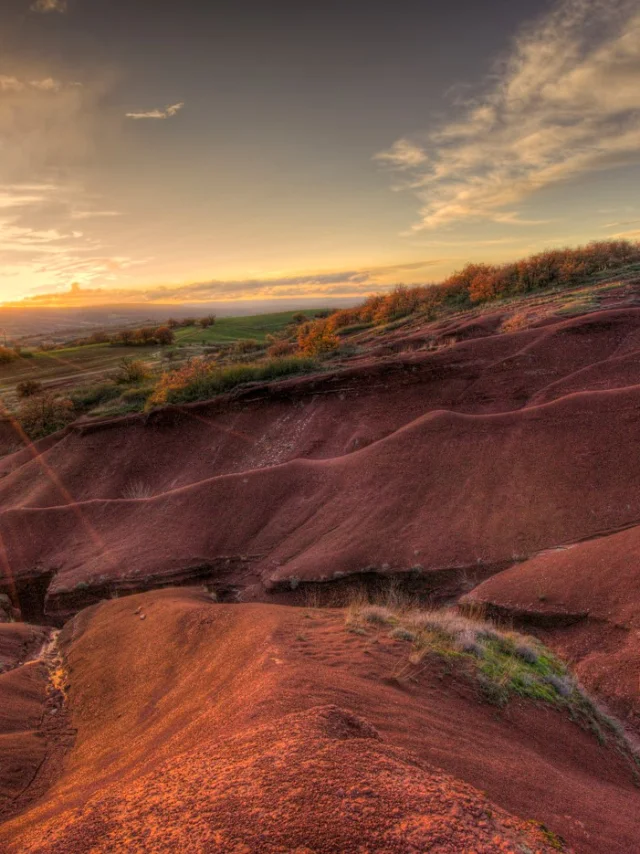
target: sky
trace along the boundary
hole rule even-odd
[[[447,0],[325,0],[321,3],[275,0],[3,0],[0,9],[0,302],[31,306],[147,302],[151,303],[361,297],[400,283],[437,282],[468,261],[502,262],[550,247],[621,236],[640,239],[640,0]]]

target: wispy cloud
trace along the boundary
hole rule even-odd
[[[3,56],[0,80],[0,293],[5,297],[27,293],[34,287],[44,287],[49,291],[67,287],[70,281],[77,281],[83,286],[117,281],[135,263],[122,249],[109,244],[112,232],[106,218],[116,218],[120,212],[87,181],[93,164],[101,162],[103,150],[112,151],[122,122],[115,122],[107,97],[114,82],[110,72],[95,73],[76,84],[75,76],[64,63],[41,72],[41,66],[29,66],[21,56]]]
[[[53,184],[16,184],[12,185],[0,185],[0,283],[5,277],[26,278],[33,282],[46,281],[45,290],[49,291],[66,285],[75,280],[87,286],[96,281],[114,281],[122,272],[137,263],[129,258],[108,255],[101,241],[82,231],[72,222],[79,217],[74,216],[79,190]],[[81,211],[84,219],[117,213],[86,208]]]
[[[164,120],[175,116],[184,106],[184,102],[180,102],[166,107],[162,110],[156,109],[144,112],[136,112],[126,113],[126,117],[134,120],[149,119]]]
[[[30,7],[32,11],[43,13],[51,13],[55,12],[60,13],[65,13],[68,8],[67,0],[35,0]]]
[[[98,218],[110,218],[122,216],[122,212],[113,210],[72,210],[70,217],[73,220],[86,220]]]
[[[635,230],[626,231],[615,234],[609,235],[611,239],[634,240],[640,240],[640,230],[637,229]]]
[[[16,212],[21,209],[44,201],[46,197],[46,191],[44,188],[32,187],[25,185],[17,185],[13,186],[0,187],[0,211],[9,211]]]
[[[146,288],[130,288],[74,287],[63,292],[42,292],[41,288],[34,289],[37,294],[17,303],[24,306],[47,304],[65,305],[78,304],[137,303],[146,302],[152,304],[209,302],[247,299],[316,298],[346,297],[359,298],[402,281],[405,276],[417,273],[426,277],[430,267],[440,264],[437,259],[409,263],[362,268],[232,280],[215,280],[176,285],[164,285]],[[104,263],[106,273],[114,275],[134,264],[131,259],[92,259],[85,264],[93,274],[100,262]],[[72,268],[62,261],[59,266],[63,268],[68,281],[73,272],[86,273],[80,261]],[[39,236],[32,235],[31,239],[38,240]],[[49,235],[52,242],[57,235]],[[49,262],[48,270],[54,266]],[[113,266],[109,269],[108,262]]]
[[[637,0],[564,0],[553,12],[518,36],[509,56],[496,71],[497,78],[483,96],[467,102],[460,118],[431,132],[418,142],[400,138],[388,151],[377,154],[374,159],[407,173],[403,187],[414,192],[421,203],[420,218],[413,231],[474,219],[516,224],[531,223],[520,215],[519,205],[539,190],[592,172],[640,161],[640,16]]]
[[[57,93],[66,86],[77,87],[82,85],[78,82],[73,82],[67,83],[51,77],[40,79],[25,80],[9,75],[0,75],[0,93],[16,93],[23,92],[30,89],[42,92]]]
[[[389,150],[381,152],[375,155],[373,159],[388,165],[395,169],[406,170],[420,165],[424,163],[429,159],[423,148],[403,138],[396,141]]]

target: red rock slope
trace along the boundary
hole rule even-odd
[[[296,586],[300,580],[327,581],[366,569],[386,573],[412,570],[427,579],[435,572],[484,576],[543,549],[618,530],[640,520],[640,457],[635,450],[640,424],[640,309],[626,308],[546,323],[541,327],[510,334],[495,334],[493,325],[478,326],[474,336],[440,352],[416,352],[369,360],[328,376],[287,381],[265,389],[248,389],[229,399],[98,425],[79,425],[31,450],[24,450],[2,461],[0,529],[3,590],[14,596],[29,619],[63,618],[113,592],[204,579],[225,592],[264,597],[265,591]],[[124,499],[132,487],[147,498]]]
[[[403,644],[384,635],[366,638],[346,632],[343,613],[261,605],[219,605],[188,589],[156,592],[112,601],[80,613],[65,627],[62,637],[67,658],[70,714],[78,736],[59,780],[39,802],[0,828],[0,848],[8,854],[69,854],[134,851],[157,852],[368,852],[552,852],[557,838],[529,820],[541,822],[583,854],[632,854],[640,837],[640,798],[624,761],[560,713],[548,707],[513,702],[502,711],[479,701],[474,688],[433,662],[415,682],[400,685],[390,677],[403,659]]]

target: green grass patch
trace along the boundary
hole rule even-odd
[[[264,344],[267,334],[274,334],[280,331],[293,322],[294,316],[302,313],[312,319],[320,309],[314,309],[306,312],[299,310],[237,317],[221,317],[216,320],[215,324],[205,329],[195,326],[174,329],[176,344],[200,343],[211,344],[229,344],[240,340],[253,339]]]
[[[487,621],[468,618],[454,609],[423,611],[406,606],[400,608],[360,601],[349,606],[346,618],[347,629],[351,632],[370,631],[385,632],[393,641],[404,641],[403,647],[408,650],[406,661],[400,663],[396,678],[413,678],[423,669],[428,658],[436,658],[445,663],[448,672],[455,671],[472,680],[485,700],[502,707],[515,697],[549,705],[567,712],[572,719],[595,735],[602,744],[612,744],[627,758],[637,780],[640,758],[628,740],[619,721],[606,713],[580,686],[566,665],[537,639],[501,629]]]
[[[89,386],[85,386],[74,389],[70,396],[75,408],[80,411],[83,410],[90,410],[94,408],[117,398],[121,395],[121,389],[113,382],[108,382]]]

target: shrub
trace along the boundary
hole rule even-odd
[[[210,398],[218,394],[230,391],[237,386],[251,382],[263,382],[294,374],[313,370],[315,364],[314,360],[295,357],[266,360],[258,363],[234,365],[222,368],[199,360],[193,360],[173,371],[163,373],[149,401],[151,405],[167,403],[182,403]]]
[[[174,342],[175,338],[174,332],[172,330],[169,326],[162,326],[155,330],[155,338],[158,344],[162,346],[168,345]]]
[[[471,626],[464,629],[456,636],[456,645],[463,651],[477,656],[482,658],[483,652],[481,644],[479,643],[478,634],[474,627]]]
[[[340,341],[333,331],[328,320],[320,320],[313,323],[303,324],[300,328],[298,335],[298,347],[303,354],[309,356],[314,357],[328,354],[338,349]]]
[[[500,265],[470,264],[452,274],[441,284],[421,285],[410,287],[399,285],[388,293],[371,295],[359,307],[333,312],[315,312],[315,321],[300,327],[298,341],[301,351],[315,355],[321,355],[336,348],[330,337],[342,329],[365,324],[387,325],[416,313],[431,320],[446,312],[463,310],[472,306],[549,288],[571,288],[588,277],[600,276],[604,273],[640,262],[640,242],[613,240],[593,243],[572,249],[549,250],[519,261]],[[505,331],[521,328],[514,319],[513,325],[507,325]]]
[[[554,688],[554,689],[559,696],[565,698],[570,696],[575,687],[573,681],[567,676],[559,676],[555,674],[550,674],[545,677],[545,681]]]
[[[4,346],[0,346],[0,364],[13,362],[19,358],[19,353],[15,350],[11,348]]]
[[[362,618],[367,622],[379,625],[385,625],[392,621],[393,614],[390,609],[383,606],[371,605],[362,608],[361,613]]]
[[[330,315],[329,322],[330,328],[335,331],[351,326],[359,322],[360,318],[359,309],[355,308],[356,309],[347,309],[339,310]]]
[[[234,344],[234,351],[239,354],[247,354],[262,349],[262,344],[255,339],[239,339]]]
[[[138,404],[142,406],[145,404],[153,392],[153,387],[140,387],[136,388],[130,388],[123,391],[121,396],[123,401],[128,404]]]
[[[111,345],[116,345],[131,346],[135,343],[136,337],[135,330],[122,330],[114,336],[111,340]]]
[[[399,627],[394,629],[390,632],[390,637],[399,640],[405,641],[412,642],[416,640],[416,634],[413,632],[403,627]]]
[[[127,358],[123,358],[114,377],[115,382],[119,384],[133,384],[140,383],[150,378],[151,374],[150,370],[147,364],[140,360],[134,360]]]
[[[198,320],[198,324],[203,328],[207,328],[215,324],[216,320],[216,314],[210,314],[203,317]]]
[[[147,326],[136,329],[126,329],[119,332],[112,338],[110,344],[118,346],[149,346],[155,344],[163,346],[173,343],[175,336],[172,328],[168,324],[158,327]]]
[[[37,439],[50,434],[64,427],[75,419],[74,403],[69,399],[56,397],[50,394],[43,394],[25,399],[20,406],[18,412],[18,420],[26,434],[32,439]]]
[[[42,383],[36,380],[31,379],[19,382],[16,387],[16,393],[19,398],[28,398],[42,393],[43,389]]]
[[[120,395],[120,390],[114,382],[108,382],[80,388],[73,390],[70,397],[76,409],[90,409],[114,399]]]
[[[515,653],[523,660],[530,664],[536,664],[538,660],[538,652],[529,645],[525,643],[520,643],[515,646]]]
[[[276,358],[292,355],[296,350],[296,345],[287,341],[282,340],[278,341],[274,341],[267,349],[267,354],[269,357]]]

